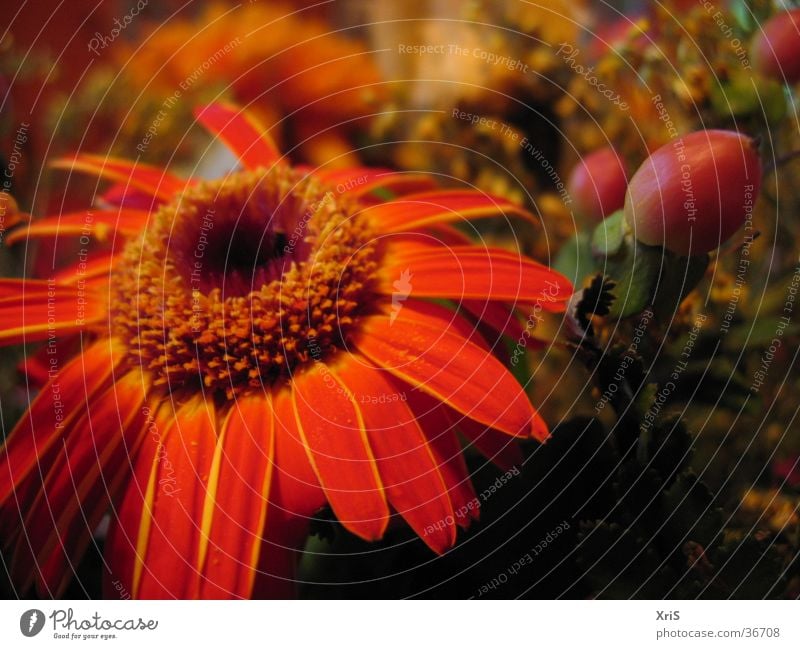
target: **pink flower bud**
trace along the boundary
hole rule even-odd
[[[763,25],[763,31],[759,30],[752,44],[752,54],[756,69],[765,76],[781,81],[792,83],[800,81],[800,8],[789,11],[784,11],[774,16]]]
[[[623,207],[627,185],[627,176],[623,162],[612,148],[605,148],[587,155],[574,166],[568,181],[568,189],[577,213],[598,222]]]
[[[639,168],[630,182],[625,201],[625,216],[640,241],[649,245],[659,245],[681,255],[700,254],[716,249],[743,224],[747,214],[751,213],[760,188],[761,168],[755,140],[736,132],[717,130],[693,132],[659,148]]]

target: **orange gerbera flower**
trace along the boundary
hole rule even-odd
[[[148,22],[143,18],[134,28],[141,37],[128,41],[120,39],[106,49],[102,42],[94,43],[109,60],[109,66],[102,66],[104,57],[98,57],[99,66],[83,85],[84,99],[75,103],[67,117],[91,105],[92,116],[87,128],[88,110],[81,121],[70,125],[80,133],[88,129],[90,135],[98,124],[110,128],[122,125],[116,145],[157,160],[161,154],[175,155],[176,150],[165,150],[160,134],[179,129],[189,120],[191,106],[226,97],[255,111],[277,142],[290,141],[296,145],[293,155],[316,163],[336,159],[342,167],[357,160],[348,141],[354,134],[364,131],[388,93],[378,69],[365,45],[351,37],[353,30],[336,29],[318,15],[325,7],[303,8],[293,3],[268,1],[235,4],[219,2],[203,3],[199,11],[192,5],[166,19]],[[103,104],[102,115],[94,115],[97,103]],[[101,116],[110,114],[118,118],[115,122]]]
[[[43,595],[61,594],[105,514],[110,511],[110,527],[104,549],[107,592],[149,598],[284,596],[291,592],[295,552],[304,545],[309,518],[327,503],[345,527],[366,540],[380,539],[394,511],[437,553],[445,552],[476,513],[472,488],[454,431],[459,430],[499,464],[520,461],[512,438],[546,439],[548,430],[521,387],[493,353],[479,329],[524,334],[514,310],[562,310],[573,289],[561,275],[517,254],[472,244],[451,225],[455,221],[510,214],[533,218],[510,202],[472,191],[437,190],[428,176],[371,169],[320,171],[289,167],[252,117],[217,103],[198,112],[198,119],[237,153],[244,169],[215,181],[183,181],[166,172],[128,162],[81,155],[59,165],[118,181],[105,198],[110,209],[41,219],[8,235],[8,240],[74,235],[80,240],[77,265],[40,280],[2,280],[0,343],[45,342],[27,364],[48,380],[0,453],[1,535],[13,549],[11,574],[23,593],[35,584]],[[87,251],[88,233],[112,242],[110,255]]]

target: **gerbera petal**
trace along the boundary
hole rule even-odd
[[[485,323],[497,332],[508,336],[515,340],[519,339],[523,334],[524,330],[513,308],[499,302],[474,300],[465,300],[459,304],[480,322]]]
[[[212,464],[207,497],[203,511],[199,565],[201,573],[200,598],[251,597],[267,515],[274,454],[274,415],[270,398],[261,394],[238,399],[234,404],[223,427]]]
[[[8,345],[24,342],[33,342],[43,340],[54,340],[58,337],[86,329],[87,325],[104,320],[107,316],[107,306],[95,293],[75,286],[59,285],[54,282],[47,285],[47,290],[43,292],[41,283],[35,283],[28,292],[28,280],[17,280],[18,291],[16,295],[0,299],[0,345]]]
[[[142,510],[136,549],[141,566],[140,579],[134,579],[133,597],[148,599],[178,598],[183,599],[196,597],[199,584],[198,562],[201,543],[201,522],[217,440],[214,404],[196,396],[178,409],[173,425],[164,433],[164,439],[154,457],[144,459],[152,462],[145,504]]]
[[[534,411],[523,390],[506,368],[486,350],[447,329],[447,322],[420,313],[405,306],[393,322],[388,316],[372,316],[364,320],[361,335],[355,336],[353,342],[359,350],[374,362],[407,382],[473,419],[512,435],[524,437],[537,432],[532,426]]]
[[[18,298],[23,292],[30,295],[46,295],[48,290],[52,285],[51,281],[38,279],[4,278],[0,278],[0,301],[9,298]]]
[[[275,504],[286,518],[307,518],[325,505],[325,495],[309,460],[307,452],[299,431],[289,390],[282,390],[273,395],[273,404],[275,412],[275,453],[276,457],[273,493]]]
[[[184,190],[188,183],[181,179],[160,168],[129,160],[86,154],[79,154],[69,158],[61,158],[52,163],[53,167],[69,171],[78,171],[105,178],[134,188],[166,202]]]
[[[78,264],[69,266],[58,272],[54,277],[57,283],[67,285],[79,284],[82,280],[85,284],[88,280],[102,279],[108,281],[111,270],[122,260],[122,255],[118,253],[116,254],[95,254],[84,262],[78,262]]]
[[[144,227],[149,216],[149,211],[129,210],[107,211],[88,213],[80,212],[48,217],[31,222],[27,227],[17,229],[9,234],[6,238],[7,245],[11,245],[32,238],[49,238],[91,236],[102,242],[107,240],[117,233],[124,236],[130,236],[140,233]]]
[[[318,178],[335,189],[338,194],[347,195],[360,198],[379,190],[388,191],[396,195],[401,195],[433,189],[436,185],[435,181],[430,175],[411,172],[398,172],[387,169],[360,167],[351,167],[346,169],[322,170],[313,172]]]
[[[153,405],[145,411],[144,437],[139,451],[129,461],[130,477],[120,498],[112,504],[111,518],[104,550],[104,559],[108,567],[104,574],[104,591],[107,596],[122,588],[129,594],[134,593],[141,579],[144,555],[139,553],[140,546],[144,551],[149,536],[152,506],[156,491],[159,487],[157,469],[159,462],[169,461],[162,451],[165,434],[173,425],[176,415],[171,401],[166,401],[158,405]],[[170,490],[176,489],[174,479],[162,483]],[[174,473],[174,468],[171,463],[166,467]]]
[[[446,486],[429,445],[428,441],[406,402],[407,396],[399,385],[364,359],[351,358],[331,370],[357,400],[362,413],[370,445],[375,455],[379,471],[386,490],[389,502],[431,549],[442,554],[455,543],[456,532],[452,507]]]
[[[494,300],[515,303],[520,302],[538,304],[545,309],[562,311],[573,290],[569,281],[558,273],[536,262],[507,251],[482,249],[475,246],[425,246],[431,249],[391,244],[379,289],[389,295],[396,292],[393,284],[402,273],[411,274],[411,290],[414,297],[444,298],[459,300]]]
[[[88,409],[90,400],[109,382],[112,371],[124,356],[117,344],[106,340],[87,349],[52,377],[50,383],[42,389],[10,434],[0,451],[0,504],[7,503],[14,493],[15,488],[35,469],[38,460],[69,430],[70,423]]]
[[[311,463],[328,500],[342,525],[365,540],[375,540],[382,537],[388,523],[389,514],[385,495],[373,454],[370,447],[359,407],[345,386],[322,363],[316,363],[293,379],[293,404],[299,430]]]
[[[120,208],[152,212],[165,202],[164,200],[153,196],[149,193],[141,191],[122,183],[118,183],[111,186],[108,190],[103,193],[101,198],[98,202],[103,208]]]
[[[477,327],[467,320],[464,315],[449,307],[429,301],[409,299],[402,304],[402,309],[409,308],[417,315],[425,317],[430,324],[435,324],[443,330],[460,336],[484,349],[490,349],[489,345],[479,332]],[[393,308],[389,307],[384,309],[391,321]]]
[[[251,114],[244,110],[234,106],[222,103],[215,103],[195,109],[194,113],[199,122],[209,131],[223,141],[226,145],[239,159],[244,167],[250,169],[269,166],[281,159],[281,155],[265,127]]]
[[[508,471],[515,467],[520,467],[525,459],[517,441],[503,433],[479,423],[469,418],[456,415],[450,418],[456,427],[472,444],[478,451],[504,471]]]
[[[17,583],[34,578],[36,566],[39,571],[39,590],[42,595],[58,596],[66,585],[79,561],[90,541],[91,536],[109,505],[109,500],[127,474],[128,459],[138,446],[143,428],[142,404],[145,390],[141,376],[131,372],[116,381],[111,388],[94,400],[84,416],[73,423],[56,455],[50,463],[50,469],[35,501],[27,513],[24,525],[25,533],[20,539],[12,568],[12,575]]]
[[[451,503],[456,523],[463,528],[468,527],[471,521],[479,519],[479,503],[472,485],[463,455],[451,421],[447,414],[447,408],[440,402],[420,392],[410,392],[409,397],[409,404],[427,438],[437,466],[444,480]]]
[[[516,216],[533,223],[539,223],[531,214],[519,206],[506,199],[488,195],[472,190],[438,190],[427,192],[409,194],[395,200],[366,208],[363,212],[368,215],[380,231],[386,233],[411,231],[439,224],[502,216]]]

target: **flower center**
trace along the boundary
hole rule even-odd
[[[231,398],[246,389],[257,388],[287,379],[299,364],[321,359],[342,347],[345,336],[359,316],[373,309],[377,295],[371,290],[380,256],[369,223],[358,214],[358,207],[310,177],[280,165],[266,170],[239,173],[218,181],[200,183],[160,208],[153,216],[146,232],[127,245],[112,285],[113,324],[116,333],[127,343],[131,360],[153,373],[155,386],[171,390],[200,385]]]

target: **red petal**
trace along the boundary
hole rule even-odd
[[[71,158],[63,158],[55,161],[52,166],[72,172],[77,171],[109,179],[118,182],[147,193],[164,201],[169,201],[176,195],[181,193],[188,183],[180,179],[163,169],[128,160],[97,155],[79,154]]]
[[[140,234],[150,216],[149,212],[137,210],[121,210],[114,212],[107,211],[92,213],[88,213],[89,221],[86,213],[80,212],[48,217],[33,221],[28,227],[16,229],[6,237],[7,244],[11,245],[29,238],[49,238],[90,236],[102,242],[112,238],[116,232],[124,236],[130,236]]]
[[[410,299],[402,303],[401,311],[391,308],[386,310],[390,321],[397,318],[402,310],[407,307],[415,313],[427,318],[431,323],[435,322],[440,327],[450,333],[458,335],[486,350],[490,350],[488,343],[481,335],[476,327],[461,314],[448,307],[432,302],[420,300]]]
[[[414,297],[443,298],[458,300],[470,299],[503,301],[515,304],[519,302],[537,304],[544,308],[563,311],[566,303],[573,291],[569,281],[558,273],[536,262],[507,251],[492,249],[488,250],[473,246],[433,246],[428,251],[418,246],[392,245],[387,256],[380,289],[385,294],[395,294],[394,284],[402,273],[411,274],[411,293]]]
[[[105,302],[93,291],[87,291],[74,286],[68,286],[51,283],[44,291],[40,282],[35,282],[29,291],[29,280],[17,280],[17,295],[0,299],[0,345],[8,345],[23,342],[29,343],[42,340],[55,341],[62,336],[84,330],[91,324],[106,319],[107,311]],[[7,280],[4,286],[8,287],[11,280]]]
[[[24,293],[30,295],[46,295],[49,287],[53,285],[49,280],[10,278],[0,278],[0,300],[4,300],[10,298],[17,298]]]
[[[110,187],[102,196],[100,203],[103,207],[115,208],[113,207],[152,212],[158,209],[164,202],[163,200],[156,198],[149,194],[123,184],[115,184]]]
[[[387,526],[389,514],[385,496],[373,454],[370,448],[360,410],[345,387],[322,363],[316,363],[294,379],[293,402],[299,430],[307,451],[309,459],[330,504],[342,525],[367,541],[381,538]]]
[[[406,402],[407,394],[398,392],[403,386],[395,383],[365,360],[353,357],[333,371],[358,402],[389,502],[431,549],[441,554],[455,543],[456,533],[452,508],[445,484],[425,436]]]
[[[461,303],[462,307],[470,313],[479,321],[488,325],[497,332],[508,336],[517,341],[523,334],[524,330],[514,310],[501,303],[489,301],[470,300],[466,300]]]
[[[475,447],[478,451],[504,471],[508,471],[516,467],[520,467],[524,461],[524,457],[517,441],[503,433],[479,423],[467,417],[461,416],[451,410],[448,414],[452,423]]]
[[[474,491],[463,455],[445,406],[424,394],[418,392],[410,394],[409,403],[425,434],[448,491],[456,523],[463,528],[469,527],[470,521],[479,517],[479,502]]]
[[[216,103],[195,109],[194,113],[199,122],[210,132],[223,141],[226,145],[239,159],[244,167],[251,169],[270,166],[281,159],[281,155],[265,127],[251,114],[237,107],[221,103]]]
[[[377,227],[383,232],[399,232],[416,230],[438,224],[473,220],[482,218],[516,216],[533,223],[539,223],[530,213],[508,200],[468,190],[438,190],[434,191],[407,195],[393,201],[366,208],[364,213],[369,215]]]
[[[199,554],[201,542],[201,524],[213,457],[217,441],[214,406],[198,396],[180,407],[173,424],[165,433],[160,449],[153,459],[146,500],[137,537],[137,551],[143,563],[140,582],[134,584],[133,597],[146,599],[187,598],[197,597],[199,585]]]
[[[108,340],[98,343],[70,362],[54,376],[49,384],[42,389],[10,434],[0,452],[0,503],[5,504],[19,485],[37,467],[37,462],[69,429],[70,423],[88,410],[90,399],[108,383],[113,368],[123,357],[123,352]]]
[[[412,192],[418,192],[435,188],[436,184],[433,178],[429,175],[410,172],[397,172],[387,169],[357,167],[355,168],[316,171],[312,173],[325,183],[331,186],[338,194],[354,196],[360,198],[379,190],[389,191],[397,195],[402,195]]]
[[[67,267],[57,273],[54,277],[57,283],[67,285],[73,285],[78,283],[82,280],[88,280],[101,279],[107,282],[110,280],[110,274],[116,263],[121,262],[121,255],[119,254],[94,254],[85,262],[79,262],[79,264]]]
[[[274,445],[274,414],[269,396],[255,395],[237,400],[230,411],[219,440],[213,462],[202,522],[200,564],[203,573],[199,595],[206,600],[232,597],[249,598],[252,594],[266,520],[273,463]]]
[[[21,537],[12,570],[16,582],[21,583],[34,577],[34,565],[39,566],[41,573],[39,590],[42,595],[59,596],[73,574],[68,568],[77,566],[91,539],[92,534],[109,506],[109,499],[126,477],[129,458],[137,447],[143,427],[141,407],[144,397],[142,377],[135,373],[129,373],[114,383],[110,389],[92,402],[92,406],[80,420],[76,420],[53,461],[43,486],[25,518],[25,536]]]
[[[145,411],[145,433],[141,447],[130,466],[133,472],[127,481],[121,501],[115,509],[112,503],[111,520],[103,557],[109,569],[104,572],[104,592],[118,598],[123,591],[130,598],[138,588],[144,564],[144,554],[149,534],[153,502],[158,485],[157,481],[158,475],[154,470],[158,465],[159,458],[164,461],[163,446],[166,432],[172,427],[176,416],[172,401],[166,401],[158,407],[153,407]]]
[[[285,518],[308,518],[325,504],[325,495],[310,464],[304,443],[299,432],[289,390],[282,390],[273,396],[273,404],[275,411],[275,444],[276,464],[273,491],[274,501]]]
[[[409,383],[471,418],[515,436],[527,436],[532,433],[531,424],[535,414],[525,393],[510,373],[488,352],[447,329],[447,322],[424,315],[406,306],[394,322],[385,316],[373,316],[364,320],[362,334],[353,341],[360,351],[377,364]]]

